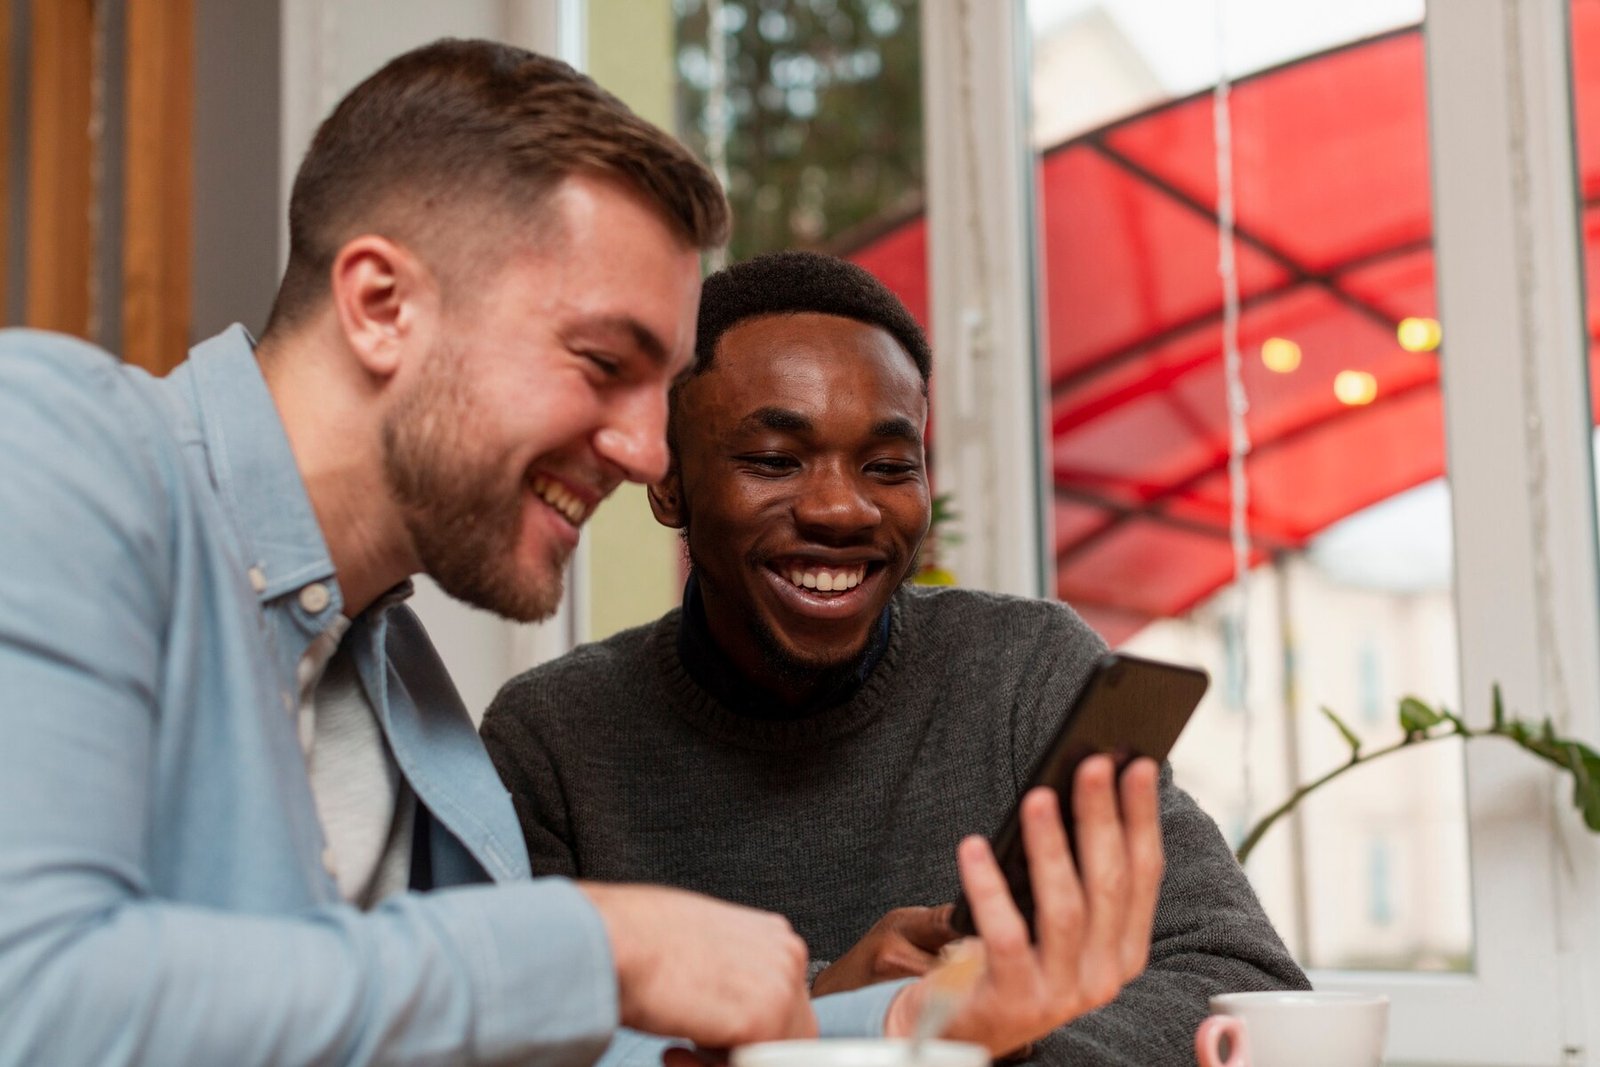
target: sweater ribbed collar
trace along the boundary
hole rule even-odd
[[[769,694],[747,682],[712,639],[691,577],[683,607],[658,620],[648,640],[650,653],[673,695],[674,708],[693,725],[721,741],[737,747],[767,751],[791,749],[825,743],[861,728],[877,716],[883,704],[882,694],[896,672],[908,625],[904,590],[896,594],[876,626],[859,668],[826,698],[798,711],[783,709]]]

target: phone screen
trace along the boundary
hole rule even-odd
[[[1022,793],[1042,784],[1057,790],[1070,845],[1072,837],[1071,784],[1077,768],[1086,757],[1099,753],[1113,754],[1119,771],[1135,758],[1142,756],[1164,761],[1209,685],[1204,670],[1109,652],[1100,659],[1066,715],[1056,735],[1040,757]],[[1034,903],[1019,823],[1020,798],[998,831],[990,839],[1013,898],[1033,930]],[[961,934],[975,933],[965,895],[958,897],[952,923]]]

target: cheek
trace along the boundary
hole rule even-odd
[[[562,450],[586,439],[600,423],[600,410],[594,391],[586,385],[576,385],[558,380],[553,383],[516,393],[508,393],[499,399],[500,423],[540,453]]]
[[[758,540],[769,531],[781,525],[790,507],[790,491],[777,483],[741,479],[720,487],[713,497],[697,497],[690,528],[702,534],[702,543],[713,551],[730,546],[742,548]]]
[[[926,536],[931,524],[931,512],[929,498],[925,491],[905,493],[893,499],[887,506],[888,513],[893,515],[895,524],[908,542],[915,542]]]

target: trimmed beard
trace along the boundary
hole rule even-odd
[[[528,622],[551,616],[561,602],[565,553],[551,549],[547,567],[529,573],[517,565],[524,504],[521,481],[510,485],[491,461],[478,462],[467,433],[474,420],[471,389],[460,349],[442,343],[427,359],[417,381],[386,415],[382,428],[384,474],[425,572],[451,597],[515,621]]]

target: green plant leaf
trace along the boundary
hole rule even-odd
[[[1574,796],[1573,803],[1582,810],[1587,809],[1587,798],[1594,786],[1594,781],[1582,756],[1575,745],[1570,744],[1565,746],[1567,759],[1565,765],[1573,776],[1574,782]]]
[[[1493,686],[1493,729],[1471,730],[1462,718],[1443,706],[1436,708],[1413,696],[1404,697],[1399,704],[1399,719],[1406,736],[1401,740],[1363,753],[1359,736],[1327,706],[1320,709],[1351,748],[1350,760],[1295,790],[1289,798],[1247,830],[1236,854],[1242,863],[1261,838],[1262,834],[1309,795],[1358,766],[1417,744],[1458,736],[1465,740],[1492,735],[1508,739],[1531,755],[1573,775],[1572,800],[1588,829],[1600,834],[1600,751],[1582,742],[1557,735],[1553,720],[1531,721],[1507,715],[1499,685]],[[1435,730],[1442,723],[1450,723],[1452,730]]]
[[[1414,696],[1408,696],[1402,699],[1399,709],[1399,719],[1402,729],[1408,734],[1424,733],[1430,728],[1445,720],[1438,712]]]
[[[1573,742],[1566,746],[1570,769],[1574,778],[1573,803],[1579,810],[1587,827],[1592,831],[1600,832],[1600,757],[1583,745]]]
[[[1333,710],[1326,706],[1322,706],[1320,710],[1339,732],[1350,748],[1352,759],[1359,758],[1362,741],[1353,731]]]
[[[1600,832],[1600,758],[1582,760],[1585,778],[1589,787],[1574,799],[1581,811],[1585,824],[1591,831]]]

